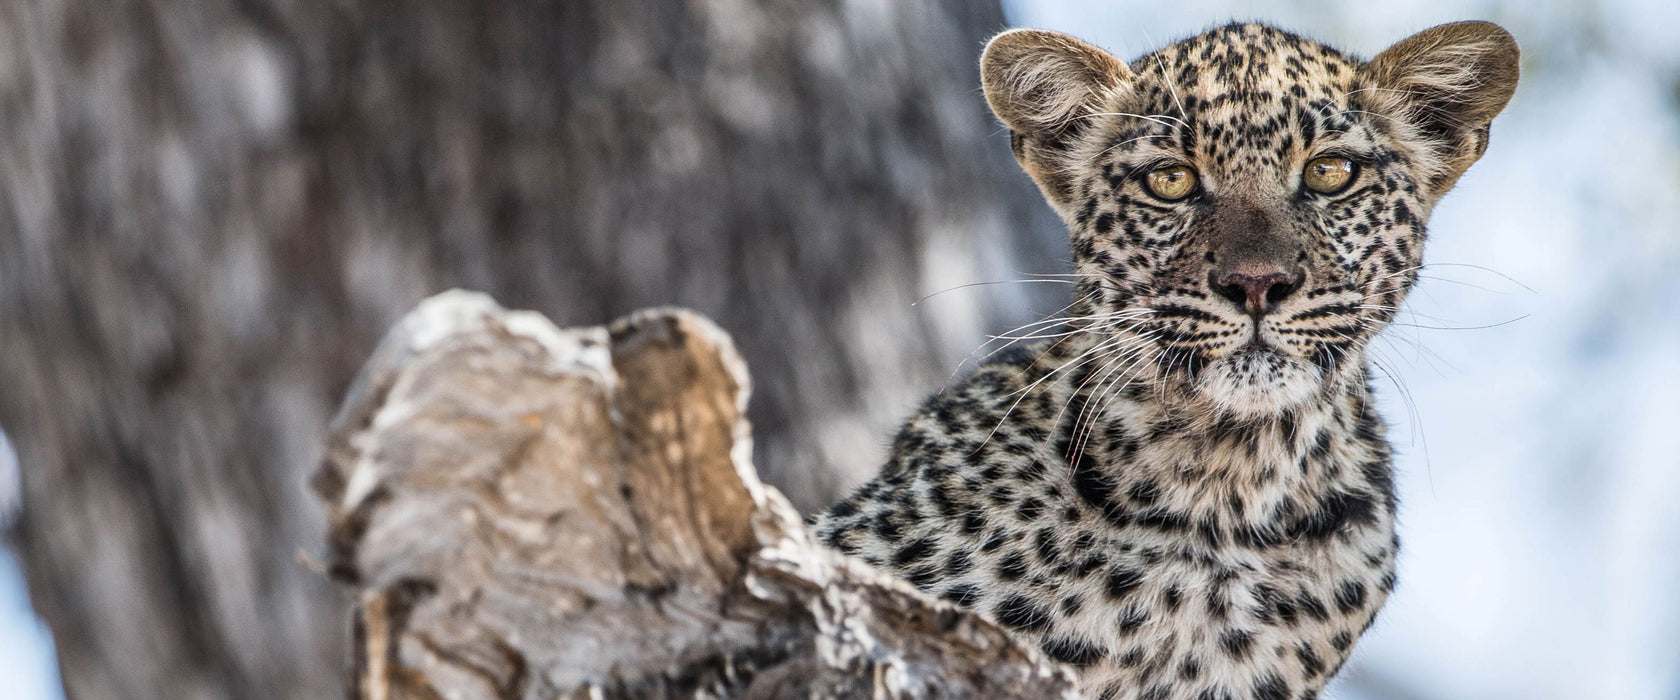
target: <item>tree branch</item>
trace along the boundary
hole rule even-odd
[[[748,697],[1073,697],[1073,677],[994,625],[813,542],[784,496],[759,481],[750,462],[747,371],[728,336],[705,318],[681,309],[645,310],[606,327],[559,330],[536,313],[504,311],[483,295],[452,291],[427,300],[391,331],[362,371],[331,426],[326,459],[314,482],[328,509],[333,575],[357,591],[355,693],[363,698],[673,696]]]

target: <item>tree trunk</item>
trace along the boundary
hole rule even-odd
[[[0,421],[22,457],[22,510],[12,532],[38,610],[54,631],[66,687],[73,698],[326,697],[344,687],[346,601],[298,558],[323,540],[321,509],[303,489],[333,407],[383,330],[424,297],[449,287],[470,287],[569,324],[593,324],[643,306],[680,302],[732,329],[761,386],[749,413],[758,427],[758,464],[801,508],[812,508],[874,468],[894,421],[945,377],[982,331],[1023,314],[1026,294],[962,295],[910,308],[917,296],[955,285],[1052,267],[1061,245],[1032,189],[1009,165],[1006,139],[984,113],[973,66],[984,36],[1003,24],[993,2],[539,0],[236,0],[21,1],[0,3]]]
[[[609,326],[560,330],[536,313],[503,311],[485,296],[451,291],[426,301],[389,334],[357,379],[329,431],[326,461],[315,481],[328,506],[333,572],[357,590],[354,695],[365,700],[422,698],[699,697],[726,698],[1075,698],[1073,675],[976,615],[922,595],[904,582],[817,544],[781,493],[760,483],[750,461],[751,435],[744,413],[749,385],[745,366],[726,334],[700,316],[681,310],[644,310]]]

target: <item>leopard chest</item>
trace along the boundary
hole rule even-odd
[[[1138,504],[1135,490],[1116,483],[1105,486],[1064,463],[1046,467],[1042,458],[984,471],[1004,476],[988,481],[945,479],[951,490],[965,493],[944,520],[923,521],[927,540],[937,540],[950,558],[901,569],[917,585],[979,611],[1039,645],[1051,657],[1079,668],[1092,697],[1141,698],[1297,697],[1321,687],[1340,665],[1393,587],[1396,544],[1391,511],[1381,507],[1349,507],[1341,497],[1322,499],[1327,505],[1297,518],[1279,520],[1264,536],[1224,518]],[[890,564],[911,563],[900,549],[885,555]],[[927,501],[937,502],[940,488],[928,488]]]
[[[1378,433],[1348,429],[1334,408],[1297,416],[1294,425],[1253,428],[1246,433],[1192,426],[1173,428],[1158,415],[1118,404],[1096,437],[1078,443],[1073,422],[1023,412],[1006,421],[994,416],[955,426],[935,410],[912,424],[916,439],[902,441],[895,465],[813,523],[824,542],[891,570],[923,590],[990,617],[1057,660],[1078,668],[1090,697],[1139,698],[1301,697],[1324,685],[1373,618],[1394,582],[1393,498],[1386,451]]]
[[[1114,531],[1092,538],[1092,549],[1060,576],[1057,565],[993,607],[994,618],[1036,637],[1050,656],[1082,666],[1087,688],[1115,688],[1111,697],[1290,697],[1319,688],[1346,657],[1358,635],[1370,624],[1393,582],[1392,532],[1380,527],[1348,532],[1333,541],[1285,544],[1259,550],[1236,546],[1212,548],[1143,526],[1133,531]],[[1017,623],[1032,620],[1017,609],[1030,604],[1053,610],[1043,628],[1036,631]],[[1105,561],[1104,566],[1090,566],[1092,556]]]

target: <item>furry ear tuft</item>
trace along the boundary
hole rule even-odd
[[[1498,25],[1477,20],[1440,25],[1414,34],[1378,54],[1361,71],[1377,94],[1371,99],[1415,127],[1430,141],[1442,165],[1430,184],[1437,195],[1445,193],[1465,170],[1479,158],[1487,146],[1489,123],[1505,108],[1518,83],[1520,50],[1512,36]]]
[[[1062,131],[1075,120],[1093,111],[1110,92],[1121,84],[1130,73],[1125,64],[1103,50],[1068,35],[1045,30],[1015,29],[998,34],[988,44],[981,57],[981,73],[985,96],[994,113],[1013,131],[1028,135],[1047,135]]]
[[[980,61],[984,93],[993,111],[1011,130],[1013,151],[1017,160],[1055,208],[1066,205],[1072,195],[1064,161],[1079,134],[1091,123],[1086,117],[1100,111],[1130,77],[1129,69],[1111,54],[1070,36],[1045,30],[1017,29],[999,34],[988,43]]]

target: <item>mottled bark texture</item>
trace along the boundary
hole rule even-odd
[[[974,67],[984,36],[1003,25],[996,3],[851,0],[426,0],[17,0],[0,3],[0,421],[22,455],[22,511],[9,538],[24,563],[35,605],[54,631],[68,688],[75,698],[325,697],[341,687],[343,597],[297,561],[322,539],[320,510],[303,487],[332,409],[383,330],[427,295],[455,286],[479,289],[567,324],[596,324],[640,307],[675,303],[698,309],[732,330],[760,380],[753,407],[765,477],[807,510],[873,469],[896,422],[980,337],[1024,313],[1027,284],[950,293],[913,308],[916,297],[958,284],[1057,269],[1060,241],[1032,191],[1008,161],[1007,139],[984,112]]]
[[[986,621],[815,543],[781,493],[760,483],[751,464],[747,370],[728,336],[697,313],[673,309],[640,311],[609,326],[559,330],[537,313],[504,311],[480,293],[448,292],[428,300],[389,333],[358,378],[330,428],[326,461],[315,481],[328,506],[331,570],[358,593],[355,687],[362,698],[742,697],[785,698],[1073,697],[1072,675]]]

